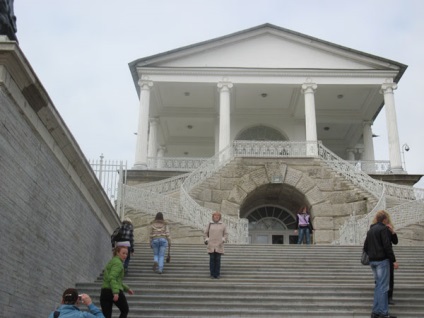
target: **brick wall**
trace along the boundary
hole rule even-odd
[[[64,166],[65,159],[59,159],[58,153],[63,154],[58,143],[54,142],[55,136],[47,136],[45,127],[34,125],[34,118],[30,119],[25,108],[30,106],[18,93],[17,85],[10,77],[1,72],[0,88],[0,232],[2,237],[0,247],[0,317],[46,317],[59,304],[63,290],[69,287],[74,287],[77,282],[93,281],[100,273],[106,262],[111,258],[110,229],[116,225],[106,219],[98,210],[105,210],[94,203],[100,201],[89,196],[83,182],[79,183],[75,182],[78,178],[69,171],[75,171],[70,162],[68,167]],[[29,111],[36,117],[36,113],[30,109]],[[102,211],[106,214],[112,211]],[[48,140],[53,141],[49,146]]]

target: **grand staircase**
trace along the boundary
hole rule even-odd
[[[135,291],[135,295],[127,297],[130,308],[129,318],[142,317],[354,317],[370,317],[373,299],[373,287],[374,283],[371,268],[360,264],[361,246],[252,245],[226,245],[226,253],[222,258],[221,279],[210,279],[209,274],[209,258],[204,245],[173,244],[171,263],[165,265],[165,272],[161,275],[152,272],[152,250],[144,244],[137,247],[130,264],[130,272],[124,281]],[[424,247],[416,247],[397,246],[393,248],[401,268],[395,272],[395,285],[394,298],[397,304],[391,307],[390,312],[404,318],[424,317]],[[98,305],[102,276],[94,282],[77,284],[78,291],[90,294],[94,302]],[[120,316],[116,310],[113,317]]]

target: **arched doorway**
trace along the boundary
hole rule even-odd
[[[296,227],[296,217],[289,211],[282,207],[273,205],[268,205],[264,206],[258,207],[248,213],[247,218],[249,221],[249,240],[250,244],[293,244],[297,242],[297,235],[293,234]]]
[[[240,217],[249,219],[249,240],[250,244],[293,244],[297,243],[297,234],[293,233],[296,228],[296,214],[300,207],[305,205],[310,207],[304,194],[294,187],[288,184],[272,183],[270,184],[265,184],[256,188],[247,195],[240,207]]]

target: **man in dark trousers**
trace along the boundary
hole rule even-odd
[[[375,281],[374,298],[373,308],[371,318],[396,318],[396,316],[389,315],[388,295],[390,276],[390,261],[392,261],[395,269],[399,268],[395,257],[390,240],[389,230],[386,225],[388,224],[389,220],[388,213],[383,210],[377,212],[376,217],[377,223],[373,224],[367,233],[366,239],[364,245],[364,249],[368,254]]]

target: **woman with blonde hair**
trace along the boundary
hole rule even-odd
[[[224,244],[227,240],[228,234],[226,226],[221,220],[221,212],[215,211],[212,215],[212,221],[209,223],[204,232],[204,241],[207,246],[207,251],[210,257],[210,274],[211,278],[220,279],[221,255],[224,254]]]
[[[112,318],[112,308],[114,303],[119,308],[120,312],[120,318],[126,318],[129,312],[129,307],[124,292],[126,292],[131,295],[135,293],[127,285],[123,283],[124,274],[124,267],[123,263],[128,255],[128,248],[125,246],[118,246],[114,248],[113,258],[108,263],[104,269],[103,274],[103,283],[101,289],[100,302],[103,314],[104,314],[105,318]]]
[[[390,243],[396,245],[398,244],[398,238],[396,233],[389,213],[386,213],[387,223],[385,224],[388,229]],[[394,280],[394,265],[392,261],[390,261],[390,279],[389,284],[388,299],[388,303],[392,305],[394,305],[395,304],[393,300]],[[374,218],[371,224],[375,224],[379,221],[377,221],[377,217],[378,213],[377,213]]]

